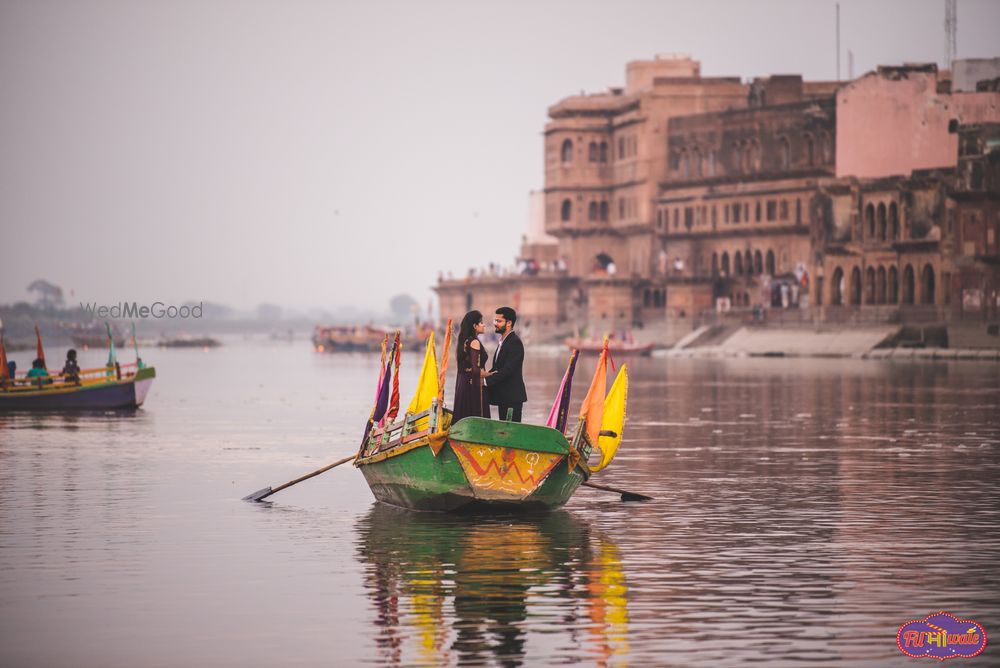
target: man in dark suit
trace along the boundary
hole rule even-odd
[[[507,307],[497,308],[494,320],[495,331],[501,335],[501,340],[494,354],[491,371],[485,378],[488,391],[490,404],[499,406],[499,420],[505,420],[509,408],[513,411],[512,421],[521,422],[523,403],[527,400],[522,371],[524,356],[524,347],[519,337],[513,330],[517,317],[514,309]]]

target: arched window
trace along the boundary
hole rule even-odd
[[[914,284],[915,280],[913,266],[908,265],[904,268],[902,283],[902,303],[906,305],[910,305],[914,304]]]
[[[802,220],[802,209],[801,200],[797,198],[796,203],[796,224],[801,224]]]
[[[590,142],[588,149],[588,158],[589,162],[597,162],[599,158],[599,154],[598,147],[596,142]]]
[[[923,267],[921,282],[921,303],[927,305],[933,305],[935,302],[935,274],[932,266],[928,264]]]
[[[766,273],[769,275],[774,276],[776,272],[775,271],[775,256],[772,250],[768,250],[766,256],[765,263]]]
[[[894,240],[899,240],[899,225],[897,204],[893,202],[889,206],[888,215],[889,239]]]
[[[658,210],[657,213],[657,228],[662,230],[663,226],[663,210]]]
[[[751,142],[743,142],[742,149],[742,169],[744,173],[750,173],[753,169],[753,155]]]
[[[755,207],[755,222],[760,222],[761,220],[761,205],[760,201],[757,201]]]
[[[599,216],[601,222],[607,222],[609,218],[609,206],[607,201],[602,201],[599,206]]]
[[[861,303],[862,290],[861,279],[861,273],[859,267],[854,267],[851,274],[850,297],[850,301],[851,305],[860,305]]]
[[[887,221],[886,208],[884,203],[879,203],[877,211],[877,216],[878,238],[881,241],[885,241],[887,232]]]
[[[866,271],[865,279],[865,304],[872,305],[876,303],[876,282],[875,269],[872,267],[868,267]]]
[[[561,151],[561,158],[562,162],[567,164],[572,162],[573,154],[573,143],[570,139],[566,139],[562,144]]]
[[[875,224],[875,212],[874,205],[869,202],[865,208],[865,229],[867,232],[867,237],[874,240],[876,231]]]
[[[807,166],[813,166],[815,163],[815,148],[813,136],[807,133],[804,138],[805,146],[805,159]]]
[[[734,253],[734,273],[738,276],[743,276],[743,265],[742,254],[738,251]]]
[[[597,221],[599,218],[599,208],[597,202],[591,201],[588,207],[588,221]]]
[[[692,151],[691,157],[693,166],[694,177],[701,177],[703,173],[702,154],[699,148],[695,147]]]
[[[748,276],[752,276],[754,273],[754,266],[753,257],[750,250],[746,250],[744,256],[744,265],[745,271]]]
[[[842,306],[844,302],[843,293],[844,295],[844,271],[839,267],[837,267],[834,272],[830,287],[831,291],[831,304],[837,306]]]
[[[790,166],[791,159],[790,154],[790,145],[788,139],[784,137],[782,137],[779,142],[779,155],[780,167],[787,170]]]
[[[728,252],[723,252],[721,259],[721,273],[723,277],[728,277],[730,270],[730,263],[729,256]]]
[[[760,250],[756,250],[754,254],[754,273],[759,275],[763,273],[763,258],[762,254]]]
[[[899,299],[899,287],[898,272],[896,266],[891,266],[888,272],[887,303],[892,304],[897,304]]]
[[[716,154],[714,149],[709,151],[708,158],[708,175],[714,177],[716,174]]]
[[[711,258],[711,276],[714,277],[718,276],[719,272],[719,257],[717,252],[713,252]]]
[[[733,173],[738,173],[742,171],[742,152],[740,142],[733,142],[731,148],[731,161],[733,168]]]
[[[689,157],[687,151],[683,150],[680,154],[679,163],[679,167],[682,177],[686,179],[690,177],[690,166]]]
[[[599,161],[602,163],[607,163],[608,159],[608,146],[607,142],[602,141],[599,146]]]
[[[887,297],[887,276],[884,266],[879,266],[877,271],[876,302],[878,304],[885,304]]]
[[[565,199],[562,203],[561,208],[561,221],[566,222],[571,221],[572,211],[572,203],[569,199]]]

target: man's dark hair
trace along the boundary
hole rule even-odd
[[[510,322],[512,326],[516,323],[517,317],[515,310],[513,308],[504,306],[499,308],[495,312],[496,314],[501,315],[508,321]]]

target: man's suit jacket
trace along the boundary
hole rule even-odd
[[[491,370],[497,373],[486,378],[486,383],[489,396],[489,403],[493,405],[508,405],[526,402],[527,398],[522,371],[524,356],[524,345],[516,333],[512,331],[504,340],[499,349],[499,354],[495,353]]]

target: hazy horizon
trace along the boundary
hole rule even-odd
[[[701,62],[703,75],[750,77],[799,72],[812,81],[836,79],[835,2],[701,2],[398,3],[242,2],[230,0],[206,3],[0,2],[0,226],[5,254],[0,270],[0,304],[28,300],[27,285],[40,277],[63,287],[66,301],[212,301],[245,310],[267,302],[294,309],[343,307],[384,311],[392,295],[409,292],[425,307],[439,270],[463,275],[469,267],[511,263],[528,222],[528,192],[544,188],[542,135],[548,107],[566,96],[624,84],[625,63],[669,52],[687,53]],[[853,51],[855,77],[884,64],[943,61],[944,1],[841,1],[841,73],[848,78],[847,50]],[[958,2],[958,57],[996,57],[1000,2]]]

